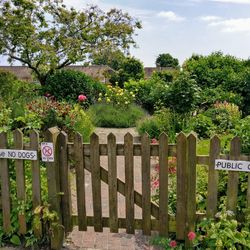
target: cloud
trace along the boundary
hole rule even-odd
[[[180,22],[185,20],[185,17],[178,16],[178,15],[171,11],[162,11],[158,13],[157,16],[165,19],[169,21],[176,22]]]
[[[216,21],[209,23],[209,26],[214,27],[218,27],[220,28],[222,32],[226,32],[230,33],[237,32],[250,32],[250,18],[238,18],[236,19],[227,19],[220,21]]]
[[[206,22],[217,21],[223,19],[221,17],[217,16],[201,16],[199,19]]]
[[[214,2],[228,3],[241,4],[250,4],[250,0],[211,0]]]

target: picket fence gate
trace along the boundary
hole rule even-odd
[[[46,163],[48,194],[50,209],[58,213],[58,223],[64,226],[53,228],[53,236],[51,240],[51,249],[61,249],[62,244],[65,234],[72,231],[73,226],[77,226],[80,231],[87,230],[87,226],[93,226],[96,232],[102,232],[103,227],[109,227],[111,232],[118,232],[119,228],[125,228],[128,233],[133,234],[136,229],[141,229],[145,235],[150,235],[152,231],[158,231],[160,235],[168,237],[169,232],[176,232],[177,239],[185,240],[187,248],[190,243],[187,238],[187,232],[194,231],[196,222],[204,217],[214,217],[217,211],[218,203],[218,172],[214,168],[215,159],[250,160],[250,156],[241,154],[241,143],[238,137],[232,138],[229,155],[221,155],[220,140],[216,135],[210,141],[210,155],[196,155],[196,138],[193,133],[187,136],[183,133],[178,134],[176,145],[169,144],[167,135],[162,133],[157,144],[151,144],[148,135],[142,135],[140,143],[134,142],[132,134],[127,133],[124,138],[124,143],[117,143],[116,138],[112,133],[108,135],[106,144],[99,144],[99,137],[95,134],[91,134],[90,143],[84,143],[81,135],[76,133],[72,142],[68,142],[68,137],[66,133],[55,128],[51,128],[44,135],[44,141],[54,143],[55,161]],[[1,212],[3,216],[3,228],[7,233],[11,227],[11,204],[8,160],[1,158],[0,162]],[[196,164],[208,165],[208,189],[206,214],[196,213]],[[177,160],[177,190],[176,217],[168,215],[168,156],[174,156]],[[228,174],[227,205],[228,210],[236,211],[239,179],[239,173],[231,171]],[[159,161],[159,206],[151,201],[150,160],[152,156],[157,157]],[[30,142],[25,144],[23,138],[23,134],[19,129],[13,132],[14,144],[13,149],[40,150],[39,143],[39,134],[35,131],[30,131]],[[40,160],[32,161],[32,196],[34,209],[41,205]],[[17,197],[21,201],[25,201],[26,197],[25,190],[25,173],[24,160],[15,160]],[[85,192],[85,182],[84,169],[90,171],[92,178],[93,216],[86,215]],[[69,164],[73,160],[76,172],[77,214],[72,214],[72,208],[69,172]],[[142,190],[141,194],[134,189],[134,156],[141,156]],[[109,217],[102,217],[101,180],[109,186]],[[123,155],[125,162],[125,182],[117,178],[117,168],[116,157]],[[118,192],[125,196],[126,208],[125,218],[118,218],[117,199]],[[27,230],[25,213],[18,216],[20,234],[25,234]],[[8,149],[7,134],[3,132],[0,136],[0,149]],[[104,155],[108,156],[108,171],[100,165],[100,158]],[[142,209],[142,219],[135,219],[135,204]],[[247,203],[250,208],[250,173],[248,173],[248,180]],[[35,230],[37,236],[41,235],[42,231],[41,227]]]

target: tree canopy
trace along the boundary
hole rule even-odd
[[[73,8],[69,8],[64,5],[62,0],[0,0],[0,54],[8,57],[9,62],[18,61],[32,69],[35,75],[42,85],[45,85],[47,77],[56,70],[77,62],[81,62],[87,59],[89,55],[100,48],[108,47],[117,48],[123,50],[128,50],[130,46],[135,44],[133,37],[136,29],[141,27],[140,22],[118,9],[112,9],[108,12],[104,12],[96,6],[92,6],[80,11]]]
[[[177,58],[175,58],[168,53],[163,53],[165,54],[159,54],[159,55],[156,60],[156,66],[159,67],[165,67],[178,68],[179,66],[179,62]]]

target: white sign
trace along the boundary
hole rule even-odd
[[[250,172],[250,162],[248,161],[242,161],[226,160],[216,159],[215,162],[215,169],[220,170],[236,171],[249,172]]]
[[[54,152],[53,143],[47,142],[42,142],[41,145],[41,149],[42,161],[47,162],[54,162]]]
[[[0,149],[0,158],[14,159],[31,160],[37,160],[37,151],[20,150],[4,149]]]

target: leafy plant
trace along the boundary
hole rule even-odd
[[[145,116],[145,114],[144,110],[137,106],[133,105],[129,105],[126,109],[117,107],[110,104],[98,104],[91,106],[88,112],[88,113],[92,120],[95,126],[102,127],[109,127],[122,128],[133,127],[135,126],[137,121],[143,117]]]
[[[233,212],[223,210],[217,214],[215,219],[204,219],[198,226],[199,231],[198,232],[200,236],[196,239],[199,241],[199,246],[203,248],[203,249],[207,248],[214,249],[233,249],[231,250],[243,249],[250,246],[250,236],[249,227],[248,229],[244,226],[242,226],[238,221],[234,219],[234,215]]]
[[[51,97],[51,96],[55,97],[57,101],[62,101],[62,100],[71,102],[76,103],[80,94],[84,94],[88,99],[84,102],[86,107],[94,103],[97,101],[99,92],[104,93],[105,91],[105,85],[100,83],[83,73],[79,71],[70,70],[66,70],[62,70],[48,76],[47,81],[46,79],[46,84],[43,88],[43,92],[46,96]]]

